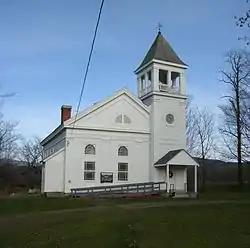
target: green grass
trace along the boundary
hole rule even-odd
[[[166,198],[156,198],[134,199],[107,199],[109,200],[78,198],[47,198],[39,196],[27,196],[25,197],[12,197],[0,198],[0,217],[4,215],[12,215],[23,214],[33,212],[49,211],[53,210],[68,209],[83,208],[95,206],[107,206],[121,204],[127,204],[139,202],[145,202],[166,201]],[[216,190],[214,191],[208,191],[199,195],[199,201],[208,200],[243,200],[247,199],[250,200],[250,192],[240,192],[232,191],[234,192]]]
[[[63,198],[48,198],[37,196],[38,197],[33,196],[35,197],[26,197],[8,198],[4,198],[0,199],[0,216],[5,215],[19,214],[33,212],[48,211],[53,210],[66,209],[79,208],[91,206],[95,205],[95,201],[92,200]]]
[[[200,193],[200,199],[211,199],[216,200],[225,199],[229,200],[230,199],[234,200],[239,199],[249,199],[250,201],[250,185],[244,185],[243,189],[239,191],[238,185],[236,184],[220,184],[222,185],[216,184],[207,184],[204,191]]]
[[[13,215],[23,214],[33,212],[38,212],[58,210],[65,209],[74,209],[90,207],[95,206],[107,206],[119,204],[126,204],[140,202],[149,202],[162,201],[166,201],[166,198],[136,199],[99,199],[75,198],[47,198],[40,196],[34,196],[32,197],[27,197],[5,198],[0,199],[0,216]]]
[[[208,191],[200,195],[199,200],[174,200],[175,206],[169,206],[149,208],[134,208],[134,203],[151,204],[169,201],[165,198],[153,199],[113,199],[105,200],[62,198],[46,198],[37,196],[5,198],[0,199],[0,248],[52,248],[56,247],[69,248],[87,247],[96,248],[100,247],[117,248],[127,247],[154,248],[168,247],[175,248],[191,247],[196,248],[201,247],[207,248],[250,247],[250,192],[232,192],[216,190],[217,191]],[[203,204],[211,200],[229,200],[233,201],[222,204]],[[188,205],[189,201],[194,201],[200,205]],[[73,209],[86,209],[86,211],[77,211]],[[59,211],[67,208],[69,211]],[[55,212],[47,212],[52,210],[59,210]]]
[[[250,200],[250,191],[248,192],[237,192],[219,191],[207,191],[199,195],[199,199],[202,200]]]
[[[175,248],[196,248],[200,247],[205,248],[236,248],[250,247],[250,202],[245,204],[233,203],[210,205],[183,206],[134,209],[126,209],[118,207],[112,201],[112,205],[106,208],[93,209],[80,212],[76,211],[52,214],[42,212],[30,215],[25,215],[20,217],[10,216],[0,218],[0,248],[54,248],[58,247],[63,248],[76,248],[80,247],[103,248],[122,248],[129,247],[152,248],[164,248],[168,247]]]

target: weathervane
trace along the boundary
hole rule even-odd
[[[161,28],[164,26],[159,22],[158,23],[158,31],[161,32]]]

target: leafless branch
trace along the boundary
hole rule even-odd
[[[33,167],[37,165],[41,161],[42,155],[42,147],[40,143],[40,139],[37,137],[35,137],[31,140],[27,141],[23,141],[23,143],[20,149],[20,159],[28,164],[28,166]]]
[[[222,149],[221,154],[228,159],[238,159],[238,180],[240,187],[242,184],[242,162],[247,160],[250,156],[250,152],[249,147],[250,147],[249,132],[250,121],[249,114],[250,102],[249,98],[250,76],[250,55],[246,50],[230,51],[226,57],[226,69],[222,70],[221,73],[222,77],[220,81],[228,86],[231,95],[225,95],[226,102],[219,107],[222,113],[222,121],[219,128],[224,144],[224,149]]]
[[[20,138],[20,136],[16,131],[16,126],[19,124],[16,122],[6,121],[4,120],[2,115],[0,113],[0,158],[3,159],[8,159],[12,158],[16,156],[17,142]]]

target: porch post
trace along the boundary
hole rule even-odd
[[[197,193],[197,166],[195,166],[194,171],[194,192]]]
[[[168,193],[170,188],[168,187],[170,186],[169,183],[169,164],[167,164],[166,169],[166,177],[167,189],[167,193]]]

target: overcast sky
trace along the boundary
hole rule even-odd
[[[157,34],[157,23],[161,22],[163,26],[162,33],[185,63],[189,65],[187,73],[187,91],[194,96],[195,103],[208,106],[212,111],[216,112],[221,96],[225,90],[218,82],[219,70],[223,65],[223,55],[229,50],[243,45],[237,39],[243,31],[236,27],[233,16],[243,13],[246,5],[244,0],[144,0],[106,0],[104,6],[94,52],[81,107],[85,107],[108,96],[122,87],[127,87],[136,94],[136,78],[133,72],[142,60]],[[52,131],[60,122],[60,107],[64,104],[68,104],[76,108],[80,89],[83,78],[100,4],[100,0],[11,0],[0,0],[0,93],[17,93],[14,97],[6,99],[1,109],[6,118],[20,121],[19,130],[26,136],[38,135],[43,137]]]

